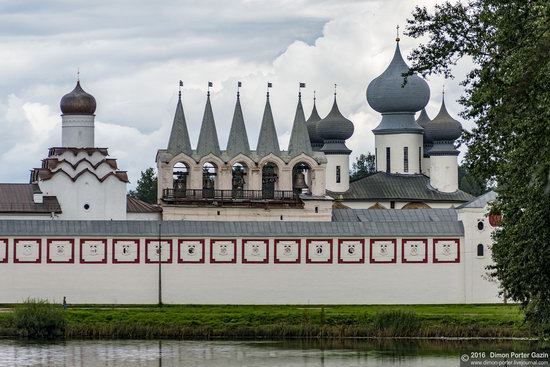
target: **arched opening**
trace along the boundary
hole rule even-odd
[[[402,207],[402,209],[418,209],[429,208],[431,207],[422,202],[410,202]]]
[[[292,172],[292,178],[293,190],[295,194],[311,194],[311,168],[308,163],[303,162],[299,162],[294,165]]]
[[[187,184],[188,180],[189,168],[185,163],[179,162],[174,165],[172,172],[173,178],[173,183],[172,188],[174,197],[178,198],[179,197],[186,197]]]
[[[385,207],[379,203],[377,201],[375,204],[369,207],[369,209],[386,209],[386,207]]]
[[[245,163],[237,162],[232,167],[232,196],[235,198],[243,197],[244,191],[248,189],[248,168]]]
[[[213,198],[215,194],[215,190],[217,185],[217,166],[210,162],[206,162],[203,166],[202,194],[204,198]]]
[[[262,171],[262,197],[265,199],[273,199],[275,196],[275,192],[278,188],[278,169],[277,165],[271,162],[268,162],[263,166]]]
[[[477,256],[479,257],[483,257],[484,255],[484,245],[482,244],[478,244],[477,247]]]

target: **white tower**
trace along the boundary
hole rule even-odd
[[[96,104],[95,98],[86,92],[81,88],[79,80],[73,90],[61,98],[60,106],[62,113],[62,147],[87,148],[94,147],[94,124]]]

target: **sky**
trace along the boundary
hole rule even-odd
[[[192,145],[196,148],[209,80],[213,83],[211,99],[221,148],[225,149],[235,103],[237,82],[242,81],[241,102],[251,148],[256,146],[265,100],[266,82],[273,82],[270,99],[281,147],[286,150],[296,107],[299,82],[307,83],[301,97],[308,118],[316,90],[318,111],[323,118],[331,108],[335,83],[341,112],[355,124],[355,133],[346,143],[352,151],[351,162],[361,153],[374,152],[374,136],[371,131],[380,122],[380,115],[370,108],[365,97],[367,84],[384,71],[394,53],[396,25],[404,27],[416,4],[432,8],[437,0],[194,0],[102,0],[86,1],[64,0],[3,0],[0,4],[0,182],[28,182],[30,169],[41,165],[49,147],[61,145],[60,98],[74,88],[79,70],[82,87],[96,98],[96,146],[109,148],[110,157],[117,158],[120,169],[127,170],[132,189],[146,167],[155,167],[156,150],[166,148],[176,105],[179,81],[183,81],[182,99]],[[455,67],[456,79],[428,78],[432,96],[426,110],[433,119],[439,109],[443,84],[448,111],[457,119],[462,107],[456,102],[464,90],[459,84],[471,66],[464,62]],[[405,58],[421,41],[401,35],[400,47]]]

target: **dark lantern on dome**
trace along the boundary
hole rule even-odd
[[[60,109],[64,115],[94,115],[96,108],[96,101],[94,97],[88,93],[83,90],[78,80],[75,88],[69,93],[63,96],[60,102]]]

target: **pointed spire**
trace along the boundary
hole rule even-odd
[[[184,153],[190,155],[192,154],[192,150],[189,137],[188,130],[186,125],[186,121],[183,109],[181,97],[181,90],[180,90],[172,127],[169,139],[167,151],[175,155],[180,153]]]
[[[295,156],[304,153],[310,155],[312,154],[312,149],[304,114],[303,107],[301,101],[301,93],[299,93],[298,105],[296,110],[294,122],[291,134],[289,143],[288,152],[290,156]]]
[[[247,155],[251,154],[250,153],[250,148],[247,134],[242,111],[240,101],[240,93],[238,90],[237,95],[237,99],[227,145],[226,152],[231,158],[235,156],[240,153]],[[240,88],[240,81],[239,86]]]
[[[208,90],[206,104],[197,146],[197,153],[201,156],[207,155],[211,153],[218,156],[221,154],[219,146],[218,138],[213,114],[210,99],[210,93]]]
[[[416,120],[416,123],[422,127],[424,128],[425,125],[431,121],[431,120],[427,113],[425,108],[423,108],[419,116]]]
[[[260,132],[256,151],[258,155],[263,156],[268,155],[270,152],[276,155],[280,155],[280,149],[271,108],[269,100],[269,90],[268,90]],[[271,83],[268,83],[269,88]]]

